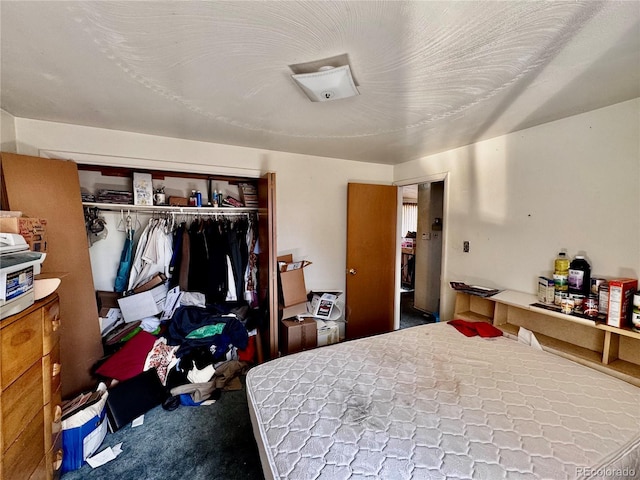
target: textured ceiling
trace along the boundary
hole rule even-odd
[[[365,161],[394,164],[640,96],[640,1],[572,1],[523,1],[436,2],[432,1],[301,1],[73,2],[1,1],[1,107],[14,116],[205,141]],[[288,65],[308,62],[347,53],[360,93],[357,97],[312,104],[291,79]]]

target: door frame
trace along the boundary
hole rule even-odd
[[[442,249],[441,271],[440,284],[440,299],[441,297],[439,316],[442,320],[442,306],[447,303],[442,301],[446,295],[448,284],[445,274],[447,270],[448,250],[448,226],[449,196],[450,172],[444,172],[435,174],[400,180],[392,183],[399,187],[410,185],[439,182],[444,182],[443,210]],[[400,325],[401,280],[401,240],[398,240],[396,248],[396,267],[394,305],[394,330],[399,329]],[[402,188],[398,188],[398,211],[396,221],[397,238],[401,239],[403,234],[402,230]]]

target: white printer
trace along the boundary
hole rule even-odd
[[[34,304],[34,276],[40,273],[42,263],[46,257],[46,253],[29,251],[28,245],[22,236],[16,234],[0,232],[0,319],[16,314]]]

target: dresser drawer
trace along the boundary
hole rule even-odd
[[[29,422],[16,440],[8,449],[5,453],[2,460],[2,478],[7,480],[12,479],[29,479],[36,471],[38,466],[45,455],[43,430],[44,432],[44,417],[42,407],[35,417]]]
[[[0,354],[2,358],[0,363],[1,367],[0,387],[4,390],[36,362],[40,363],[42,355],[42,314],[39,308],[2,329]]]
[[[60,315],[60,306],[58,298],[50,302],[43,307],[43,348],[42,355],[47,355],[56,344],[57,344],[60,337],[61,326]]]
[[[10,448],[12,444],[21,433],[25,426],[39,413],[42,415],[43,404],[42,400],[43,396],[42,370],[41,363],[37,362],[7,389],[2,394],[1,410],[3,445],[5,449]],[[42,438],[45,438],[41,431]]]

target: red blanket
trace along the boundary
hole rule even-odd
[[[478,335],[482,337],[495,337],[502,336],[502,331],[487,322],[477,321],[479,322],[473,322],[460,319],[457,319],[447,322],[456,328],[460,332],[466,336],[470,337]]]

